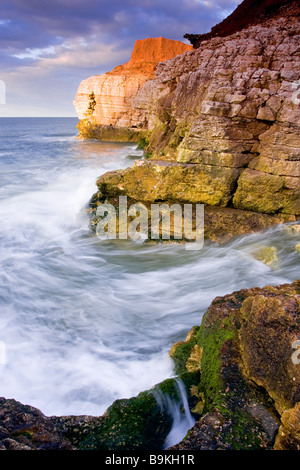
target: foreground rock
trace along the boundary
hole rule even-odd
[[[292,449],[296,450],[300,448],[300,422],[299,417],[300,395],[300,362],[293,346],[295,341],[300,339],[300,280],[288,285],[242,290],[226,296],[215,299],[204,316],[201,326],[193,328],[185,341],[174,345],[171,351],[178,372],[185,370],[199,370],[201,375],[197,388],[192,388],[199,400],[198,408],[203,410],[199,420],[180,444],[176,445],[173,449],[197,449],[201,450],[228,449]]]
[[[11,399],[0,398],[0,450],[156,450],[161,449],[173,423],[173,419],[168,403],[172,402],[174,406],[181,406],[181,392],[175,379],[168,379],[150,390],[140,393],[137,397],[117,400],[109,407],[103,416],[75,416],[47,417],[39,410]],[[181,382],[188,389],[199,381],[199,373],[189,374],[183,376]]]
[[[261,449],[300,450],[300,348],[300,288],[300,280],[290,284],[244,289],[214,300],[204,316],[201,325],[193,327],[185,341],[174,344],[170,352],[176,371],[187,391],[190,406],[196,422],[183,441],[171,448],[175,450],[220,450]],[[0,450],[40,450],[49,449],[74,450],[78,449],[101,450],[158,450],[163,448],[165,440],[172,426],[172,419],[168,399],[180,406],[181,396],[175,379],[168,379],[150,390],[140,393],[136,398],[116,400],[101,417],[79,416],[45,417],[40,411],[12,400],[0,399]]]
[[[34,407],[28,406],[11,399],[0,398],[0,450],[72,450],[73,447],[69,441],[63,438],[58,432],[52,421]]]

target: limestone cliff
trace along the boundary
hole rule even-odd
[[[280,13],[265,21],[226,37],[216,37],[201,43],[200,47],[158,65],[155,78],[147,81],[134,98],[132,111],[143,116],[148,123],[147,147],[146,152],[150,159],[137,162],[134,167],[114,175],[106,174],[97,182],[100,189],[107,182],[114,185],[116,191],[133,199],[149,201],[164,200],[201,203],[271,214],[283,214],[293,217],[300,215],[300,97],[300,6],[298,2],[290,2],[279,9]],[[142,185],[130,184],[136,178]]]
[[[158,38],[149,38],[142,40],[137,40],[134,47],[130,61],[123,65],[117,67],[111,71],[101,75],[94,76],[82,81],[78,89],[74,103],[79,119],[88,120],[81,124],[80,129],[84,135],[84,129],[88,129],[91,122],[93,126],[116,126],[120,128],[140,127],[145,125],[146,117],[145,110],[132,107],[132,100],[147,80],[154,77],[154,69],[159,62],[168,60],[193,48],[192,47],[179,41],[174,41],[160,37]]]

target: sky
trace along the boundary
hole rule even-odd
[[[223,20],[234,10],[241,0],[1,0],[0,9],[0,117],[16,117],[47,116],[76,117],[73,101],[81,80],[110,71],[116,66],[129,61],[135,40],[160,36],[189,43],[182,37],[186,33],[200,34],[210,31],[211,27]]]

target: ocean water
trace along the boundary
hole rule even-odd
[[[202,316],[214,297],[244,288],[289,282],[300,277],[300,254],[293,249],[300,240],[300,236],[292,235],[281,225],[258,234],[239,237],[223,245],[208,243],[200,251],[187,251],[183,245],[149,245],[128,240],[101,241],[90,233],[83,209],[97,188],[95,182],[98,176],[107,171],[132,166],[134,160],[142,155],[135,145],[76,140],[76,118],[0,118],[0,345],[0,395],[37,407],[46,415],[86,414],[101,415],[115,399],[133,396],[174,375],[173,364],[168,353],[173,342],[184,339],[192,326],[200,324]],[[277,246],[279,262],[274,269],[253,258],[253,249],[266,245]]]

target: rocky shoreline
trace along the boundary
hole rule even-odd
[[[300,450],[300,353],[294,341],[299,341],[300,323],[300,280],[289,284],[259,288],[244,289],[222,297],[215,298],[206,312],[200,325],[193,327],[185,340],[173,345],[170,354],[174,361],[175,370],[186,389],[191,410],[196,422],[183,441],[169,449],[176,450],[256,450],[261,449]],[[130,399],[121,399],[114,402],[102,416],[80,416],[46,417],[41,411],[10,399],[0,398],[0,449],[5,450],[160,450],[172,426],[172,418],[168,408],[161,405],[164,396],[178,402],[180,398],[175,379],[171,378]]]
[[[94,77],[82,86],[76,100],[83,117],[79,124],[80,138],[137,142],[144,147],[145,156],[128,169],[105,173],[97,181],[98,190],[88,204],[93,227],[97,224],[96,208],[105,202],[116,206],[120,195],[149,207],[153,202],[205,204],[205,237],[213,242],[223,242],[232,237],[263,229],[279,223],[296,221],[300,216],[300,109],[297,91],[300,86],[300,11],[298,2],[289,1],[270,18],[261,17],[260,22],[222,37],[212,37],[197,44],[197,49],[177,54],[173,51],[172,58],[158,64],[157,56],[150,64],[146,74],[141,73],[139,58],[101,78]],[[300,331],[300,279],[290,284],[243,289],[214,299],[199,324],[193,327],[185,340],[173,345],[170,352],[178,378],[185,386],[191,411],[196,422],[183,440],[170,449],[175,450],[300,450]],[[39,410],[11,399],[0,398],[0,450],[161,450],[173,424],[167,407],[160,406],[165,396],[180,403],[176,379],[172,377],[133,398],[116,400],[102,416],[75,416],[47,417]],[[100,121],[99,94],[95,87],[114,84],[124,76],[129,89],[123,87],[118,100],[106,107],[105,123]],[[129,79],[134,68],[136,75]],[[121,104],[122,112],[115,111]]]

